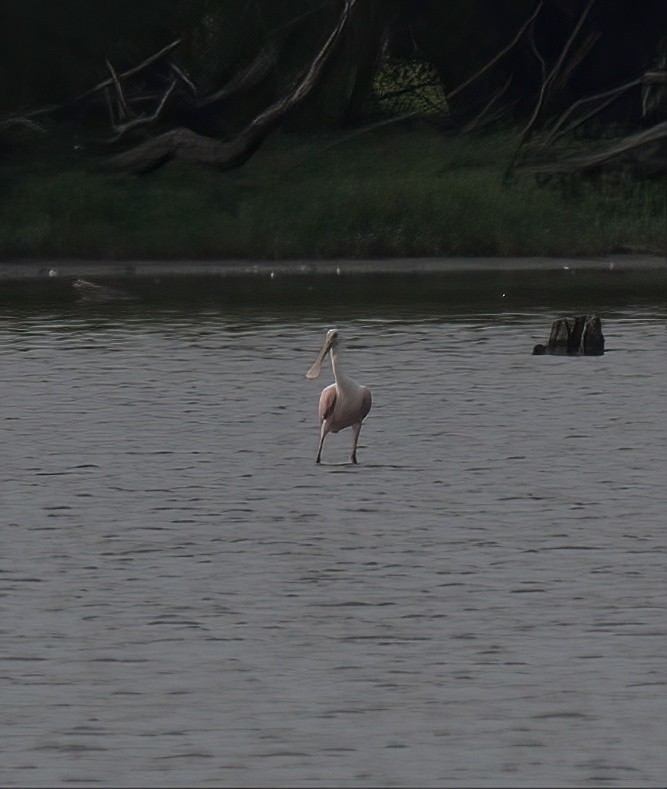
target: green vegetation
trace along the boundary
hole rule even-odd
[[[661,253],[665,248],[666,199],[662,182],[617,174],[538,183],[535,176],[518,174],[510,184],[503,185],[503,174],[516,140],[516,134],[448,136],[426,126],[378,131],[348,137],[276,135],[242,168],[224,173],[175,162],[145,176],[116,175],[76,163],[14,163],[0,167],[0,259],[61,257],[103,259],[255,259],[372,258],[404,256],[455,256],[598,255],[622,251]]]

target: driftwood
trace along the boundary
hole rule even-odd
[[[604,354],[605,341],[602,331],[601,319],[596,315],[580,315],[573,318],[560,318],[554,321],[547,344],[536,344],[533,349],[533,355],[542,355],[546,354],[559,355],[576,355],[599,356]]]

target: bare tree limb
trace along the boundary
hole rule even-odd
[[[175,73],[180,80],[184,83],[195,97],[199,94],[196,86],[190,78],[177,66],[174,63],[170,62],[169,66],[173,73]]]
[[[561,70],[555,77],[550,89],[553,93],[557,93],[560,89],[566,85],[572,74],[578,67],[583,59],[585,58],[601,37],[600,33],[596,31],[587,35],[563,66]]]
[[[572,131],[599,113],[619,98],[621,94],[620,92],[611,96],[599,104],[589,111],[580,116],[566,127],[557,132],[551,131],[542,144],[545,148],[549,146],[566,134]]]
[[[123,120],[128,117],[130,113],[122,88],[121,84],[113,67],[108,58],[106,61],[106,65],[110,73],[116,93],[116,99],[117,101],[119,118]]]
[[[507,180],[515,166],[520,151],[533,130],[542,111],[547,94],[560,71],[567,55],[570,50],[575,39],[579,33],[590,11],[595,0],[589,0],[579,17],[578,21],[564,45],[557,61],[549,73],[543,81],[535,107],[528,123],[521,134],[516,148],[505,173],[505,179]]]
[[[487,117],[489,113],[494,106],[502,97],[507,91],[512,81],[512,76],[511,74],[503,86],[495,92],[487,103],[478,114],[478,115],[463,127],[462,132],[464,133],[468,133],[476,129],[484,118]]]
[[[111,168],[135,173],[148,172],[176,157],[222,169],[227,169],[242,164],[255,152],[265,138],[279,123],[287,112],[293,109],[307,97],[317,84],[322,71],[334,52],[350,16],[359,0],[345,0],[343,9],[334,28],[293,91],[275,102],[258,115],[232,140],[223,142],[198,134],[187,128],[174,129],[110,159],[107,164]]]
[[[539,51],[535,41],[534,26],[530,27],[528,38],[529,45],[540,66],[541,80],[541,84],[544,83],[546,75],[546,63],[542,55]]]
[[[199,100],[197,106],[203,107],[220,102],[239,92],[248,90],[261,82],[276,66],[280,54],[277,42],[284,39],[285,33],[299,22],[315,13],[317,9],[312,8],[291,19],[268,32],[269,40],[265,47],[261,50],[245,69],[238,72],[219,90]]]
[[[110,93],[109,88],[105,88],[103,93],[105,101],[109,116],[109,121],[112,128],[115,123],[115,118],[113,106]]]
[[[586,19],[595,1],[596,0],[590,0],[582,11],[576,24],[565,44],[556,63],[547,77],[545,82],[547,90],[561,71],[564,63],[576,38],[581,30]]]
[[[448,103],[457,95],[464,90],[470,85],[490,71],[504,56],[510,52],[536,18],[541,10],[544,0],[540,0],[531,14],[515,35],[512,40],[487,63],[473,75],[460,84],[446,95],[446,99]]]
[[[68,101],[61,104],[45,106],[24,115],[23,117],[30,118],[49,113],[68,107],[82,100],[111,87],[115,84],[114,76],[102,81],[90,89]],[[137,65],[117,75],[118,81],[121,81],[140,72],[171,52],[181,44],[184,39],[178,38]]]
[[[657,69],[652,69],[644,73],[642,80],[642,116],[646,117],[650,110],[652,94],[651,87],[656,86],[663,86],[663,101],[664,99],[664,88],[667,87],[667,71],[664,67]],[[656,103],[659,104],[659,98]]]
[[[118,133],[109,142],[117,141],[123,134],[132,129],[154,122],[160,115],[164,107],[167,100],[173,91],[177,83],[177,79],[173,79],[160,100],[155,111],[150,115],[144,115],[122,124],[114,124],[114,130]]]
[[[641,84],[644,82],[644,75],[614,88],[579,100],[575,102],[564,112],[551,129],[545,141],[545,145],[549,145],[563,134],[580,124],[579,122],[568,127],[565,131],[558,133],[564,124],[578,109],[591,102],[610,98],[614,100],[628,90]],[[608,105],[608,101],[584,117],[587,119]]]
[[[278,60],[278,50],[272,41],[268,46],[261,50],[248,67],[237,73],[219,90],[199,100],[198,106],[202,107],[219,102],[236,93],[253,87],[266,77],[275,66]]]
[[[572,157],[557,162],[521,165],[521,171],[538,174],[562,174],[595,168],[638,148],[644,145],[667,139],[667,121],[665,121],[631,135],[601,151],[595,153]]]
[[[182,43],[183,39],[179,38],[173,41],[154,54],[137,65],[125,71],[118,75],[121,81],[140,72],[174,50]],[[100,90],[113,84],[113,80],[105,80],[87,91],[74,98],[72,103],[92,95]]]

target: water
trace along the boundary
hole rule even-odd
[[[574,313],[552,294],[514,303],[490,285],[488,300],[450,292],[437,303],[364,293],[363,303],[296,297],[299,308],[232,297],[173,300],[112,305],[8,300],[0,324],[0,367],[2,378],[0,640],[1,730],[0,784],[8,786],[100,785],[105,786],[663,786],[667,769],[665,536],[667,439],[665,356],[667,304],[655,289],[631,305],[600,291],[607,354],[598,358],[531,357],[557,315]],[[374,391],[374,407],[361,433],[358,467],[347,465],[351,431],[328,437],[321,467],[315,466],[317,398],[330,373],[315,382],[304,379],[328,327],[336,324],[347,343],[346,368]]]

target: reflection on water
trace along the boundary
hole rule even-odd
[[[612,297],[598,303],[609,352],[598,358],[533,357],[531,351],[562,307],[551,301],[523,310],[451,297],[436,310],[424,301],[370,300],[349,310],[303,297],[302,308],[195,301],[101,305],[7,303],[0,323],[2,563],[0,610],[3,755],[0,782],[9,786],[49,786],[75,782],[113,786],[661,786],[667,769],[664,655],[667,639],[664,596],[667,429],[665,422],[665,299],[624,307]],[[315,467],[317,398],[328,377],[312,382],[303,377],[334,320],[347,340],[346,368],[374,391],[374,406],[361,435],[358,467],[348,466],[349,430],[327,439],[323,466]],[[569,315],[592,297],[581,292]]]
[[[573,312],[593,312],[635,306],[652,307],[659,303],[665,308],[667,273],[664,267],[637,270],[610,263],[607,269],[577,268],[577,261],[562,261],[560,268],[545,270],[453,270],[449,272],[413,273],[383,271],[359,276],[338,267],[339,274],[301,275],[263,269],[254,276],[197,273],[187,277],[157,273],[153,276],[117,275],[96,279],[92,273],[83,279],[87,287],[81,287],[82,279],[75,274],[69,276],[55,268],[35,279],[1,281],[0,304],[27,305],[32,311],[40,300],[46,309],[56,305],[61,308],[90,301],[98,307],[109,292],[118,294],[116,308],[123,307],[122,301],[136,299],[155,307],[206,305],[248,315],[265,316],[267,312],[292,316],[297,309],[300,319],[323,314],[341,320],[367,315],[370,305],[385,315],[395,311],[413,316],[416,310],[426,314],[442,311],[449,315],[489,312],[534,311],[539,308]]]

